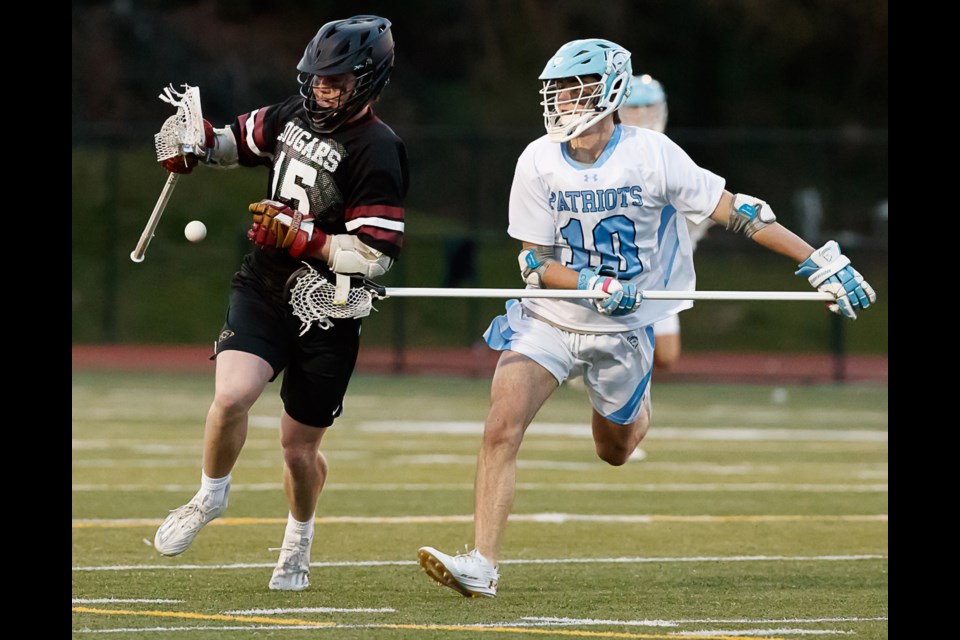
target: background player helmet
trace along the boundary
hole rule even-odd
[[[367,103],[376,99],[388,82],[394,63],[394,43],[391,31],[391,22],[385,18],[369,15],[361,15],[342,20],[334,21],[324,24],[307,46],[303,56],[297,67],[303,104],[314,130],[321,133],[330,133],[358,113]],[[356,76],[356,86],[351,94],[342,98],[341,103],[333,107],[321,107],[314,98],[313,85],[314,77],[336,75],[350,73]]]
[[[666,127],[668,111],[666,96],[661,83],[654,79],[648,73],[632,77],[629,93],[620,110],[620,118],[626,124],[654,130],[663,133]]]
[[[560,47],[547,63],[539,78],[544,81],[541,92],[545,127],[551,141],[564,142],[576,137],[604,117],[618,109],[626,96],[631,76],[630,52],[611,41],[600,39],[582,39],[569,42]],[[562,80],[576,81],[579,85],[569,94],[559,85]]]

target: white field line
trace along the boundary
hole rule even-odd
[[[887,430],[873,429],[842,430],[838,429],[748,428],[736,426],[720,425],[708,428],[676,427],[654,425],[646,436],[647,441],[673,440],[680,441],[759,441],[852,442],[865,442],[882,443],[889,442]],[[360,432],[420,435],[459,435],[480,436],[483,431],[483,422],[433,421],[363,421],[352,427]],[[72,450],[129,450],[145,454],[164,454],[193,453],[197,448],[193,445],[152,443],[144,440],[125,438],[112,439],[106,438],[90,439],[74,438],[72,442]],[[581,423],[533,423],[527,433],[532,436],[554,436],[576,438],[592,438],[592,431],[589,425]],[[248,419],[252,427],[257,420],[256,415]],[[272,442],[264,442],[262,446],[276,446]]]
[[[760,636],[764,637],[788,635],[851,635],[855,633],[854,631],[834,630],[822,630],[782,628],[768,629],[759,628],[755,629],[721,630],[702,630],[684,631],[683,634],[688,636],[713,637],[754,636]]]
[[[425,631],[454,631],[481,632],[485,629],[500,633],[540,626],[531,624],[508,624],[425,625],[345,624],[337,623],[332,628],[329,624],[325,624],[221,626],[202,625],[186,627],[169,627],[94,629],[74,629],[73,633],[101,634],[118,633],[165,633],[195,631],[216,631],[295,630],[334,629],[413,629]],[[713,636],[729,640],[735,640],[755,636],[772,640],[783,640],[770,634],[782,632],[778,630],[763,631],[759,629],[731,632],[726,632],[722,634],[707,632],[673,633],[669,635],[636,635],[612,632],[608,634],[598,631],[579,633],[571,631],[564,635],[577,636],[587,636],[593,638],[628,638],[647,639],[660,638],[664,640]],[[823,634],[849,634],[854,633],[849,631],[828,631],[792,630],[793,634],[800,635]]]
[[[377,629],[480,632],[488,630],[495,633],[518,632],[528,628],[533,633],[546,633],[535,628],[577,625],[584,626],[615,625],[658,627],[676,627],[691,621],[622,621],[524,618],[517,622],[475,623],[448,625],[402,624],[379,623],[351,624],[329,621],[313,621],[285,618],[277,619],[276,623],[262,624],[271,618],[250,614],[248,625],[200,625],[185,627],[150,627],[74,630],[83,633],[130,633],[208,630],[219,631],[319,629]],[[620,638],[675,640],[708,637],[727,640],[740,640],[751,637],[779,640],[783,638],[771,638],[770,634],[807,635],[846,635],[854,632],[843,630],[815,630],[791,628],[787,629],[751,629],[731,631],[701,630],[692,632],[674,631],[661,635],[648,633],[640,634],[601,630],[591,631],[573,629],[554,632],[550,635]],[[189,612],[106,610],[77,607],[73,612],[110,615],[124,614],[151,617],[189,618],[199,620],[244,620],[244,615],[233,615],[228,612],[219,614],[204,614]],[[794,619],[794,623],[821,623],[825,621],[844,621],[848,622],[885,621],[887,618],[824,618],[820,619]],[[717,624],[741,623],[744,621],[706,620],[698,623]],[[309,612],[315,609],[297,608],[274,610],[279,612]],[[754,620],[753,624],[771,624],[779,622],[774,620]]]
[[[451,465],[475,465],[476,455],[434,454],[398,455],[386,458],[372,451],[335,450],[326,454],[328,460],[377,460],[378,464],[400,466]],[[700,461],[680,462],[657,462],[646,461],[643,468],[649,471],[666,471],[707,475],[782,474],[786,466],[772,464],[756,465],[747,463],[731,464],[720,464]],[[76,469],[83,468],[194,468],[197,464],[196,459],[180,457],[164,459],[105,458],[73,460],[72,467]],[[599,468],[597,462],[567,462],[552,460],[521,459],[516,462],[520,469],[551,469],[575,471],[593,471]],[[271,468],[282,466],[275,454],[261,459],[247,457],[243,467]],[[873,469],[865,469],[852,474],[858,479],[884,479],[888,476],[887,465],[882,464]],[[843,463],[818,463],[818,466],[831,465],[835,467],[850,466]]]
[[[862,622],[887,621],[888,617],[871,617],[867,618],[853,617],[798,618],[784,619],[689,619],[667,620],[632,620],[585,619],[554,617],[543,617],[523,616],[520,620],[559,625],[615,625],[638,626],[678,626],[688,624],[812,624],[839,622]]]
[[[197,467],[199,458],[179,456],[175,458],[146,460],[141,458],[136,459],[128,458],[110,458],[75,460],[72,461],[72,468],[135,468],[139,469],[152,468],[190,468]],[[268,468],[275,467],[282,468],[282,462],[275,458],[269,459],[252,459],[248,458],[243,462],[244,467],[261,467]]]
[[[170,599],[148,599],[126,598],[72,598],[72,604],[86,604],[109,603],[182,603],[184,600]]]
[[[575,522],[630,524],[677,523],[762,523],[797,522],[888,522],[888,514],[828,515],[648,515],[639,514],[617,515],[575,514],[555,512],[529,514],[510,514],[509,522],[525,522],[559,524]],[[473,521],[473,515],[453,515],[449,516],[338,516],[318,517],[313,520],[317,524],[436,524],[469,523]],[[160,519],[73,519],[72,528],[107,528],[152,527],[160,524]],[[220,517],[207,526],[227,526],[268,524],[273,525],[287,522],[283,518],[233,517]]]
[[[745,428],[729,426],[720,426],[713,428],[695,428],[659,426],[653,425],[645,440],[754,441],[795,441],[888,442],[888,431],[877,430],[797,429],[773,428]],[[484,425],[480,422],[367,421],[356,424],[357,431],[373,433],[440,434],[449,435],[481,435]],[[534,423],[529,427],[528,435],[548,435],[584,438],[592,438],[591,426],[580,423]]]
[[[570,558],[548,559],[500,560],[500,564],[530,564],[537,565],[560,564],[636,564],[661,563],[736,562],[827,562],[873,560],[885,560],[888,556],[876,554],[856,555],[790,556],[775,555],[680,557],[630,557],[608,558]],[[219,565],[170,564],[156,565],[110,565],[73,567],[71,571],[82,572],[115,571],[172,570],[241,570],[259,568],[274,568],[276,561],[268,563],[238,563]],[[311,568],[405,566],[418,566],[418,561],[398,560],[386,560],[382,561],[360,561],[310,562]]]
[[[292,613],[391,613],[396,612],[396,609],[390,608],[344,608],[322,607],[304,607],[300,608],[249,609],[243,610],[232,610],[221,612],[230,615],[282,615]]]
[[[888,491],[888,483],[841,484],[837,483],[681,483],[522,483],[517,483],[517,488],[526,490],[605,492],[757,492],[761,491],[855,493]],[[438,491],[442,490],[457,491],[474,491],[473,483],[450,483],[444,484],[422,483],[331,483],[324,486],[324,491]],[[118,491],[123,492],[196,492],[197,484],[166,484],[160,485],[138,484],[110,484],[76,483],[72,485],[72,492]],[[277,491],[283,488],[281,483],[232,484],[231,491]]]
[[[100,629],[75,629],[73,633],[109,633],[174,632],[203,630],[208,631],[290,630],[326,629],[397,628],[381,624],[348,624],[336,623],[332,628],[328,622],[311,625],[307,624],[289,625],[247,625],[221,626],[203,625],[184,627],[147,627]],[[449,630],[463,629],[467,630],[490,629],[494,631],[507,631],[513,628],[533,628],[559,626],[555,623],[529,621],[525,622],[444,625],[436,629]],[[586,626],[614,624],[629,626],[677,626],[687,621],[584,621],[568,623]],[[857,622],[886,621],[885,618],[848,618],[793,620],[794,623],[817,623],[826,621]],[[773,633],[783,633],[789,630],[738,630],[734,632],[723,632],[729,637],[762,636]],[[790,629],[789,633],[799,635],[822,634],[848,634],[853,632],[836,630],[816,630]],[[680,637],[680,633],[661,636],[617,634],[609,637],[667,638]],[[716,636],[720,632],[708,631],[682,633],[683,636]],[[587,632],[583,634],[592,637],[605,637],[601,632]],[[773,623],[778,621],[756,620],[752,623],[761,624]],[[726,623],[727,621],[718,620],[704,622]],[[428,626],[418,626],[424,630],[429,630]]]

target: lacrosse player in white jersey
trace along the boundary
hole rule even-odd
[[[646,73],[632,77],[629,93],[618,113],[623,124],[641,127],[663,133],[667,127],[668,109],[666,94],[661,83]],[[674,314],[653,324],[653,328],[656,344],[654,355],[654,367],[656,371],[666,371],[676,364],[681,354],[680,323],[678,314]],[[696,223],[688,217],[685,221],[691,245],[691,250],[695,250],[699,241],[714,224],[709,218]]]
[[[528,288],[598,290],[610,294],[598,300],[529,298],[508,301],[506,313],[494,319],[484,335],[487,345],[502,352],[491,383],[491,399],[476,468],[473,550],[452,556],[428,546],[418,549],[419,564],[431,579],[466,596],[496,597],[500,577],[498,560],[515,492],[517,454],[527,427],[560,383],[572,376],[582,377],[592,406],[592,433],[598,458],[613,466],[623,465],[647,433],[651,418],[651,377],[654,353],[653,324],[692,306],[692,301],[642,300],[642,290],[695,290],[692,247],[684,224],[708,219],[800,264],[796,274],[807,278],[814,287],[836,296],[828,308],[851,319],[877,299],[873,290],[831,240],[818,250],[778,223],[770,206],[757,197],[727,191],[724,179],[695,164],[684,151],[661,132],[620,124],[617,112],[627,98],[631,79],[630,52],[611,41],[589,38],[566,43],[549,60],[540,76],[546,134],[528,145],[517,163],[510,196],[508,234],[520,243],[519,268]]]

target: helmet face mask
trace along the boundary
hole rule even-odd
[[[376,100],[388,82],[393,67],[394,47],[390,21],[376,16],[356,16],[325,24],[307,46],[303,57],[297,67],[300,93],[312,129],[321,133],[332,132],[358,114],[367,104]]]
[[[541,103],[544,107],[545,125],[548,131],[555,130],[564,130],[573,125],[580,119],[588,119],[598,112],[597,108],[603,89],[603,84],[595,75],[544,81],[544,85],[540,92],[544,96]]]
[[[617,110],[625,98],[631,74],[630,53],[615,43],[599,39],[572,41],[562,46],[547,64],[539,78],[544,82],[541,90],[544,122],[550,140],[554,142],[564,142],[578,136],[603,118]]]

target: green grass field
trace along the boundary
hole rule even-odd
[[[647,457],[615,469],[596,459],[588,429],[589,407],[583,390],[562,386],[532,425],[520,453],[517,496],[504,547],[498,598],[470,600],[430,582],[416,564],[416,548],[428,544],[452,553],[472,544],[472,482],[490,381],[449,378],[355,376],[342,415],[323,442],[331,471],[317,513],[310,588],[299,593],[269,591],[267,586],[287,517],[277,425],[279,383],[272,384],[253,410],[248,440],[234,472],[229,512],[206,528],[186,553],[173,559],[157,555],[150,542],[164,515],[193,496],[199,482],[203,421],[212,392],[212,376],[73,373],[72,637],[184,639],[308,638],[352,639],[475,638],[799,638],[842,635],[864,640],[888,638],[888,423],[886,386],[759,386],[655,384],[653,426],[642,446]]]

